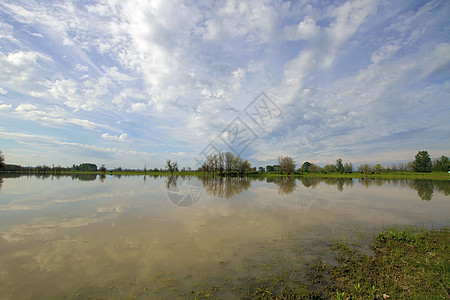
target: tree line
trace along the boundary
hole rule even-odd
[[[261,173],[265,172],[282,174],[323,173],[347,173],[358,172],[366,174],[403,171],[414,172],[450,172],[450,164],[449,157],[443,156],[433,161],[427,151],[423,150],[417,153],[413,161],[406,163],[393,164],[389,166],[383,166],[380,164],[362,164],[355,169],[351,162],[344,162],[339,157],[334,164],[327,164],[322,167],[316,164],[306,161],[300,167],[296,169],[297,165],[292,157],[286,156],[278,156],[278,164],[258,168],[252,167],[249,161],[234,155],[230,152],[211,154],[207,155],[205,159],[197,170],[193,170],[190,168],[182,168],[181,172],[203,172],[208,175],[231,176],[243,175],[253,173]],[[0,171],[5,172],[16,172],[40,174],[52,173],[53,174],[58,174],[70,172],[96,172],[105,173],[107,170],[103,163],[99,168],[96,164],[90,163],[82,163],[71,167],[51,166],[44,165],[33,167],[23,167],[19,165],[6,164],[4,154],[0,150]],[[148,170],[146,166],[144,168],[144,173],[151,172],[169,172],[173,175],[174,173],[179,172],[178,163],[167,159],[166,169],[158,169],[156,168]],[[123,172],[121,171],[137,171],[135,170],[124,170],[120,167],[109,171]]]
[[[307,161],[302,164],[300,168],[296,169],[296,165],[293,159],[288,156],[282,156],[278,157],[278,164],[272,165],[267,165],[265,169],[262,167],[259,168],[260,172],[268,172],[284,174],[301,173],[347,173],[358,172],[366,174],[371,173],[396,172],[398,171],[421,172],[446,172],[450,171],[450,166],[449,157],[443,156],[433,161],[427,151],[422,150],[417,153],[414,160],[407,163],[393,164],[390,166],[383,166],[380,164],[369,165],[371,164],[361,164],[356,170],[351,162],[343,162],[341,158],[337,159],[335,164],[327,164],[323,167]]]
[[[241,157],[233,155],[231,152],[220,153],[207,155],[205,160],[202,164],[198,169],[198,171],[203,172],[214,175],[227,176],[242,175],[256,170],[256,168],[253,168],[248,160],[243,160]]]

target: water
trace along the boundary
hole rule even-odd
[[[78,177],[23,177],[0,178],[0,299],[38,299],[83,297],[101,297],[109,299],[135,298],[216,297],[241,297],[252,283],[273,274],[301,269],[315,258],[322,256],[331,243],[337,239],[352,241],[366,241],[384,226],[401,225],[446,226],[450,220],[450,183],[446,181],[315,179],[273,178],[269,179],[125,176],[120,177],[91,175]]]

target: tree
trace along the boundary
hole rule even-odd
[[[431,172],[432,164],[432,162],[430,156],[427,151],[420,151],[416,154],[414,162],[414,167],[413,167],[415,172]]]
[[[336,160],[336,166],[335,164],[336,171],[341,173],[344,172],[344,167],[342,162],[342,158],[341,160],[340,158]]]
[[[77,170],[82,171],[89,171],[96,172],[97,170],[97,165],[92,163],[84,163],[80,164],[77,168]]]
[[[358,171],[365,174],[372,172],[372,167],[368,164],[363,164],[358,167]]]
[[[313,173],[317,173],[321,172],[322,168],[319,166],[312,163],[311,164],[309,168],[309,172]]]
[[[233,168],[233,165],[234,155],[230,152],[226,152],[225,154],[224,161],[225,169],[226,173],[230,174]]]
[[[445,156],[441,156],[441,158],[434,161],[432,169],[434,170],[432,171],[439,171],[448,172],[449,170],[450,164],[449,157]]]
[[[296,172],[295,171],[295,167],[296,165],[291,157],[287,156],[279,156],[278,158],[278,162],[280,166],[280,172],[281,174],[286,173],[288,174]]]
[[[172,176],[175,171],[178,172],[178,169],[177,162],[171,162],[171,161],[169,158],[167,161],[167,167],[171,174],[172,174]]]
[[[303,164],[300,169],[300,172],[307,173],[310,171],[311,163],[307,161],[308,162],[303,163]]]
[[[267,165],[266,167],[266,171],[269,172],[274,172],[274,167],[271,165]]]
[[[345,163],[344,166],[344,172],[347,173],[352,173],[353,171],[353,165],[350,161],[349,163]]]
[[[4,155],[2,151],[0,151],[0,170],[4,168],[5,166],[5,160]]]
[[[106,171],[105,163],[104,165],[103,163],[99,169],[99,171],[105,173]]]
[[[331,164],[328,164],[323,167],[325,168],[323,168],[326,173],[331,173],[336,172],[336,166]]]
[[[383,166],[382,168],[381,164],[377,164],[373,166],[373,172],[377,173],[381,173],[383,170]]]

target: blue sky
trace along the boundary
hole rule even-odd
[[[5,1],[0,2],[0,147],[9,163],[28,165],[52,164],[65,166],[86,162],[115,167],[144,168],[163,167],[167,158],[178,161],[179,166],[192,167],[210,151],[233,151],[257,166],[273,164],[279,155],[290,155],[299,164],[308,161],[321,164],[332,163],[338,158],[355,163],[391,163],[412,160],[419,150],[428,150],[433,158],[450,154],[450,1],[245,1],[125,1],[113,0],[91,1]]]

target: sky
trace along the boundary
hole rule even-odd
[[[434,159],[450,153],[450,1],[388,1],[378,0],[334,1],[257,1],[99,0],[61,1],[3,0],[0,4],[0,148],[7,162],[26,166],[53,165],[69,166],[85,162],[105,164],[107,168],[162,168],[168,159],[178,162],[179,167],[197,167],[207,154],[229,151],[250,161],[254,167],[275,164],[278,156],[292,156],[299,167],[305,160],[319,164],[334,163],[338,157],[345,162],[387,164],[411,161],[419,150],[427,150]]]

